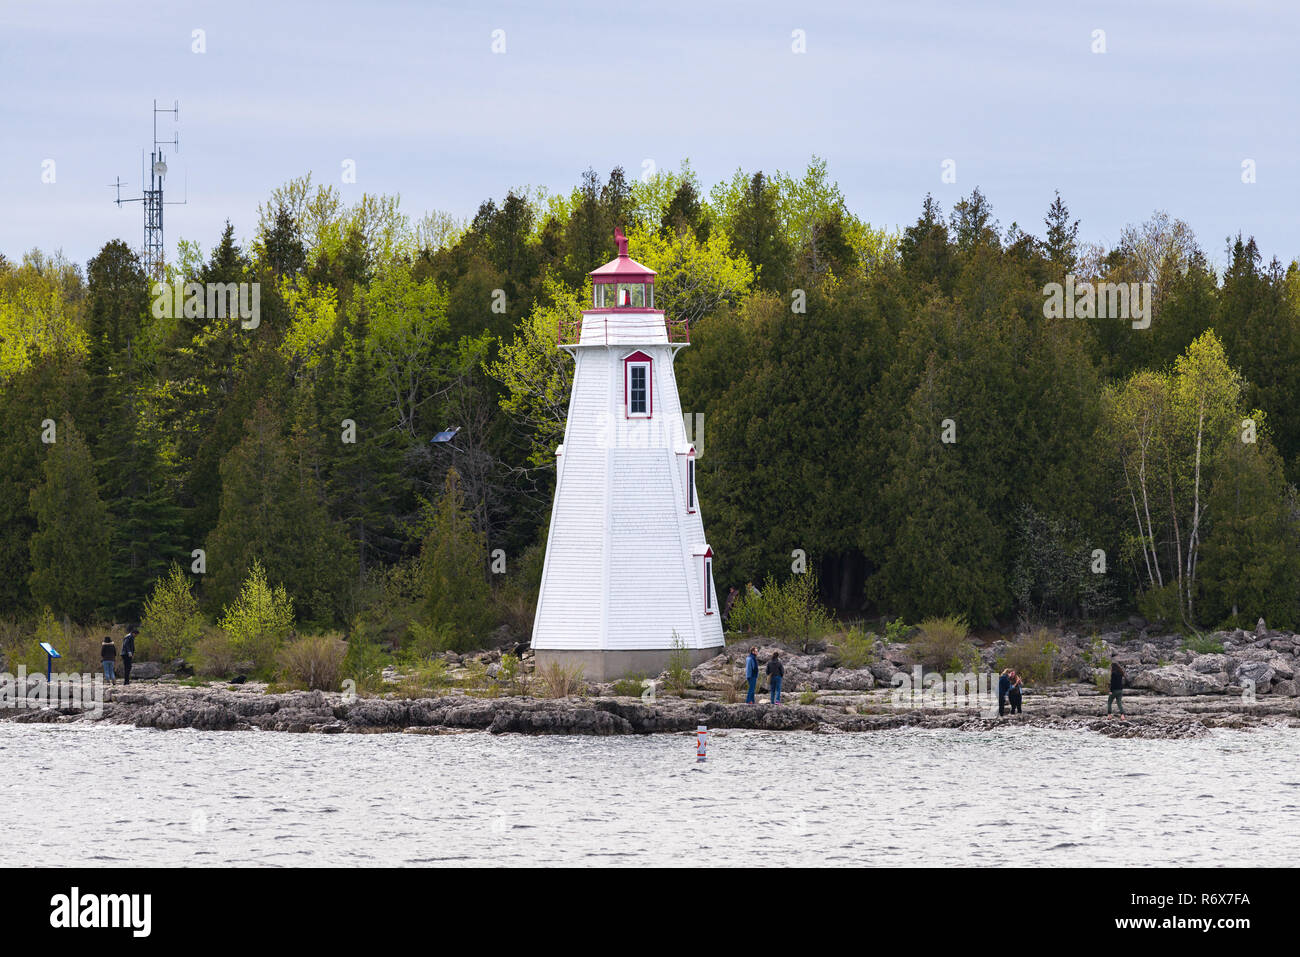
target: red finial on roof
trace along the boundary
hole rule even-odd
[[[620,258],[624,258],[628,257],[627,240],[620,227],[615,226],[615,237],[618,248],[618,254]]]

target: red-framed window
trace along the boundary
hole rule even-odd
[[[625,358],[625,415],[629,418],[650,418],[653,414],[653,359],[643,352],[638,351]]]
[[[713,570],[712,565],[713,559],[711,549],[703,557],[703,575],[704,607],[706,615],[714,615],[713,598]]]

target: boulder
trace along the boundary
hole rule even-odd
[[[832,690],[849,690],[860,691],[874,688],[875,682],[872,672],[866,669],[853,669],[837,668],[829,674],[828,678],[824,682],[823,687]]]
[[[1168,665],[1142,672],[1135,676],[1132,683],[1134,687],[1151,689],[1161,694],[1172,696],[1187,696],[1206,694],[1222,693],[1227,685],[1226,679],[1216,674],[1205,674],[1194,671],[1186,665]]]
[[[1275,680],[1270,689],[1270,693],[1292,697],[1300,696],[1300,681],[1294,680]]]
[[[1290,658],[1280,655],[1275,655],[1266,662],[1273,668],[1275,675],[1275,679],[1288,680],[1295,678],[1295,668],[1294,663]]]
[[[1200,674],[1230,673],[1234,664],[1234,660],[1225,654],[1204,654],[1194,658],[1190,663],[1190,668]]]
[[[1243,679],[1254,682],[1255,688],[1261,692],[1267,689],[1275,674],[1273,667],[1265,661],[1251,661],[1242,662],[1237,672],[1236,678],[1239,685]]]
[[[878,683],[888,686],[891,684],[893,676],[897,673],[909,670],[889,661],[879,661],[871,663],[868,667],[872,675]]]
[[[163,672],[161,663],[155,662],[139,662],[132,665],[131,677],[134,679],[155,679],[160,677]]]

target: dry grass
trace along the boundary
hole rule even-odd
[[[580,694],[584,687],[584,669],[580,666],[565,667],[558,662],[553,661],[536,671],[535,684],[538,685],[541,696],[551,698],[563,698]]]
[[[302,636],[282,648],[279,653],[279,659],[284,677],[311,690],[333,691],[339,689],[343,663],[347,650],[347,643],[335,635]]]

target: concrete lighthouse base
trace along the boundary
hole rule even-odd
[[[554,662],[566,668],[581,667],[586,681],[607,682],[637,674],[653,678],[666,670],[673,655],[684,653],[691,668],[722,653],[725,647],[720,645],[712,648],[675,650],[671,649],[641,650],[573,650],[539,649],[535,650],[535,665],[539,670]]]

